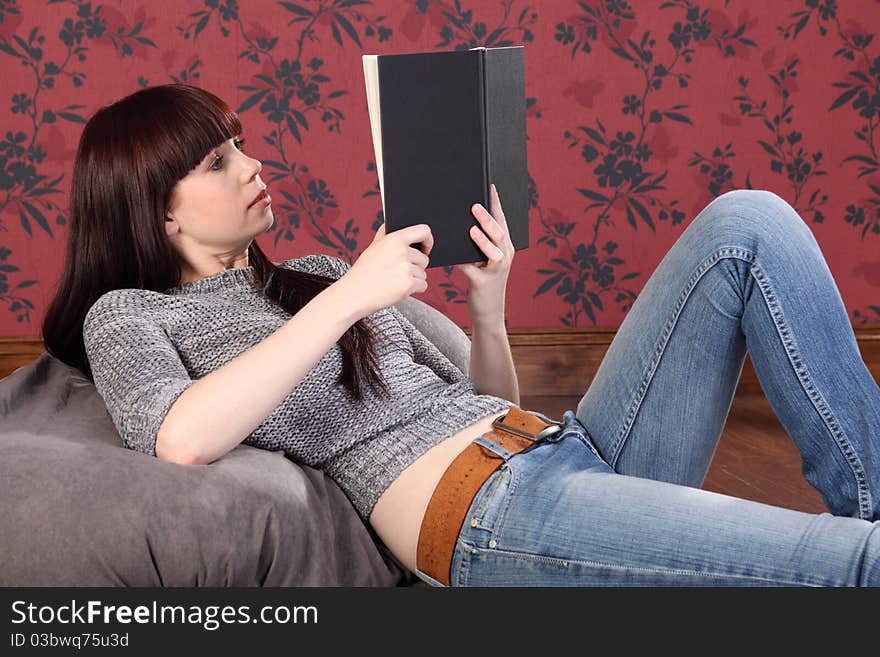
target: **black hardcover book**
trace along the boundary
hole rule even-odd
[[[480,224],[470,209],[475,202],[490,210],[490,183],[496,185],[515,250],[528,248],[528,175],[526,149],[524,46],[388,55],[363,55],[363,62],[370,121],[387,233],[422,222],[431,226],[434,242],[428,268],[489,260],[469,234],[470,226]]]

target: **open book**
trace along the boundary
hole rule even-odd
[[[386,55],[362,55],[370,123],[387,233],[422,222],[431,226],[434,241],[429,268],[489,259],[469,234],[470,226],[480,224],[470,209],[475,202],[490,210],[490,184],[495,183],[515,249],[528,248],[528,175],[526,149],[524,46]]]

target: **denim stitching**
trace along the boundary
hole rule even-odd
[[[871,497],[864,470],[849,441],[834,418],[824,399],[815,387],[800,360],[799,354],[785,322],[781,309],[767,282],[767,278],[752,252],[743,247],[720,247],[698,266],[683,289],[667,322],[621,428],[620,434],[612,444],[609,465],[616,470],[616,465],[637,414],[681,311],[700,278],[713,266],[725,258],[741,259],[751,264],[750,270],[758,284],[795,372],[798,378],[850,466],[857,485],[859,500],[859,512],[862,519],[871,519]]]
[[[740,247],[731,246],[719,248],[704,260],[696,269],[688,280],[677,301],[668,321],[664,327],[647,369],[631,403],[618,436],[612,444],[610,451],[610,457],[607,463],[616,470],[616,465],[625,442],[655,372],[681,311],[700,278],[713,266],[724,258],[733,258],[751,262],[755,257],[753,253]]]
[[[471,528],[467,521],[458,536],[458,541],[467,547],[476,547],[481,543],[487,543],[490,539],[500,540],[500,526],[506,516],[511,497],[518,482],[516,470],[506,463],[499,467],[505,468],[509,474],[509,482],[502,499],[499,503],[494,523],[491,527],[480,525],[476,526],[489,536],[480,535],[465,538],[471,532],[465,530]],[[494,484],[491,488],[482,493],[478,492],[478,497],[473,500],[471,508],[479,502],[481,509],[480,513],[484,516],[486,512],[493,504],[492,500],[486,497],[497,495],[498,486]],[[497,481],[500,485],[500,477]]]
[[[682,575],[688,575],[706,578],[732,578],[746,580],[756,580],[793,585],[806,585],[816,587],[828,586],[827,584],[817,583],[806,578],[802,580],[794,579],[781,579],[777,577],[754,575],[743,575],[727,573],[704,572],[685,569],[654,567],[630,566],[596,561],[576,559],[570,559],[505,550],[474,548],[467,549],[471,555],[478,554],[501,556],[524,561],[540,561],[559,565],[564,568],[572,564],[630,571],[636,571],[651,574]],[[791,573],[789,577],[796,578]]]
[[[826,401],[814,384],[806,367],[801,360],[800,352],[787,324],[781,307],[771,289],[769,281],[757,260],[751,267],[751,272],[761,290],[780,338],[798,379],[848,463],[857,484],[860,518],[870,520],[872,515],[871,496],[863,466],[851,443],[834,417]]]
[[[493,528],[489,531],[483,527],[483,531],[488,531],[488,537],[484,537],[480,540],[488,545],[488,541],[493,539],[500,541],[501,533],[500,529],[507,512],[510,500],[518,481],[516,470],[510,466],[507,460],[499,468],[506,468],[509,473],[510,480],[498,510]],[[450,576],[450,584],[458,582],[460,586],[466,586],[470,557],[476,548],[476,543],[465,539],[463,530],[457,538],[457,544],[464,552],[460,560],[456,580],[452,579],[452,572]],[[493,495],[497,489],[496,485],[491,490]],[[489,506],[484,504],[483,512]],[[490,550],[495,548],[486,548]]]
[[[471,519],[476,520],[476,524],[471,526],[484,530],[490,531],[492,528],[483,524],[487,511],[491,505],[491,498],[496,492],[502,481],[504,474],[502,469],[506,466],[502,464],[494,471],[490,475],[491,482],[487,478],[488,486],[485,490],[478,491],[477,497],[472,504],[472,513],[467,514]]]
[[[572,435],[583,444],[592,454],[600,460],[603,460],[603,458],[598,452],[590,439],[579,432],[576,432]]]
[[[450,573],[450,586],[466,586],[469,569],[469,564],[473,553],[471,549],[459,539],[462,552],[457,573]]]
[[[519,476],[516,469],[512,467],[508,461],[507,466],[510,473],[510,478],[508,487],[501,501],[493,528],[489,533],[490,539],[493,539],[500,543],[502,539],[503,529],[503,525],[511,499],[516,490],[519,480]]]

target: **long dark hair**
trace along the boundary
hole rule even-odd
[[[101,295],[113,289],[136,288],[161,292],[180,284],[183,261],[166,236],[164,225],[173,187],[213,149],[241,133],[242,126],[235,112],[217,96],[191,85],[171,84],[145,88],[97,111],[85,125],[78,147],[71,181],[69,235],[64,268],[55,294],[41,326],[46,351],[94,380],[84,347],[82,331],[86,313]],[[254,239],[248,249],[249,264],[253,265],[257,291],[292,315],[333,282],[331,278],[280,267],[269,261]],[[344,363],[337,383],[344,385],[357,401],[362,399],[364,383],[388,393],[387,384],[379,369],[376,351],[377,328],[367,317],[356,322],[338,341]]]

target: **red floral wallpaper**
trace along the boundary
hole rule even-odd
[[[698,211],[717,194],[740,186],[773,190],[797,208],[817,236],[854,323],[880,322],[880,173],[877,168],[880,133],[880,3],[876,0],[657,0],[370,0],[107,0],[0,0],[0,333],[6,336],[39,335],[39,324],[61,269],[67,232],[67,195],[76,145],[84,120],[99,108],[143,86],[181,80],[200,85],[225,98],[243,118],[249,151],[264,162],[263,176],[276,192],[275,227],[257,239],[275,261],[321,251],[353,261],[370,241],[382,217],[365,100],[361,55],[511,45],[525,45],[531,247],[516,254],[507,297],[508,327],[618,326],[659,260]],[[429,270],[429,291],[418,297],[468,326],[464,280],[449,268]]]

